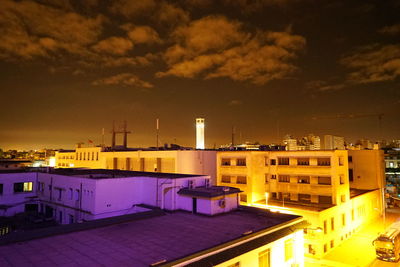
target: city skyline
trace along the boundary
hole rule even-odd
[[[133,4],[129,1],[102,2],[93,0],[81,1],[6,1],[0,3],[0,91],[3,99],[0,117],[0,149],[74,148],[75,143],[90,140],[100,144],[103,127],[109,139],[113,121],[127,121],[130,133],[128,147],[156,146],[156,118],[160,123],[160,144],[173,143],[195,147],[195,118],[205,118],[205,145],[209,147],[230,143],[233,125],[243,141],[257,141],[261,143],[278,143],[287,133],[296,136],[334,134],[352,141],[363,138],[374,140],[385,139],[399,139],[400,69],[400,36],[399,1],[338,1],[322,3],[311,0],[286,1],[282,0],[251,1],[158,1],[148,0]],[[384,114],[379,125],[379,114]]]

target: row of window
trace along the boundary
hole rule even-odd
[[[52,195],[55,199],[59,200],[59,201],[63,199],[64,192],[68,191],[67,192],[68,196],[67,199],[79,201],[81,196],[80,191],[80,189],[76,189],[70,188],[67,191],[65,188],[57,187],[55,185],[54,190],[54,195]],[[45,186],[45,182],[41,182],[39,183],[38,184],[38,192],[42,193],[43,194]],[[84,195],[93,197],[93,191],[84,189],[83,192]],[[53,190],[53,189],[52,185],[48,185],[49,192]]]
[[[222,175],[221,180],[222,183],[234,183],[234,176]],[[247,184],[247,177],[245,176],[236,176],[236,184]]]
[[[311,203],[311,194],[300,194],[285,192],[271,192],[270,198],[273,200],[286,201],[302,203],[306,204]],[[318,195],[318,204],[332,204],[332,197],[330,196]]]
[[[31,192],[33,191],[33,182],[21,182],[17,183],[14,183],[13,186],[13,191],[14,193]],[[4,194],[3,193],[3,184],[0,184],[0,195]]]
[[[246,158],[239,158],[235,159],[227,158],[222,158],[221,161],[221,166],[246,166]],[[288,157],[279,157],[276,159],[268,159],[268,157],[265,157],[265,166],[272,165],[277,165],[286,166],[290,165],[290,161]],[[317,166],[331,166],[331,159],[327,157],[325,158],[317,158]],[[309,166],[310,164],[310,158],[297,158],[297,165],[300,166]],[[343,165],[343,161],[339,160],[339,165]]]
[[[246,158],[240,158],[234,159],[226,158],[222,158],[221,161],[221,166],[231,166],[232,160],[235,162],[234,166],[246,166]]]
[[[94,161],[94,160],[98,161],[99,159],[99,152],[80,152],[76,152],[76,160],[88,160]]]
[[[58,159],[73,159],[75,158],[71,155],[72,156],[59,156]]]

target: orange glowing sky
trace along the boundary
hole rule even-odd
[[[400,139],[400,89],[400,0],[377,1],[259,0],[183,0],[179,1],[155,0],[128,1],[70,0],[31,0],[21,1],[3,0],[0,4],[0,88],[2,108],[0,115],[0,148],[72,148],[76,142],[92,140],[100,144],[102,127],[109,133],[113,120],[127,120],[130,131],[129,146],[155,146],[155,119],[160,118],[160,143],[176,143],[187,146],[195,146],[195,117],[206,117],[206,146],[211,147],[230,142],[231,127],[235,124],[240,141],[279,142],[286,133],[300,137],[308,133],[341,135],[352,141],[360,138],[381,139]],[[312,120],[316,116],[327,116],[384,113],[381,135],[376,117]]]

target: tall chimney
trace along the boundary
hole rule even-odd
[[[205,141],[204,134],[205,122],[204,124],[205,119],[203,118],[197,118],[196,121],[196,149],[205,149]]]

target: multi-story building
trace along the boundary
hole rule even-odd
[[[263,206],[275,210],[301,215],[311,224],[306,235],[306,254],[319,258],[348,237],[362,225],[370,221],[382,213],[382,190],[384,183],[383,152],[378,150],[351,151],[341,150],[325,151],[247,151],[219,152],[217,156],[217,185],[234,186],[240,188],[243,192],[240,197],[242,204]]]
[[[110,150],[100,147],[77,147],[76,150],[66,151],[60,151],[56,153],[56,168],[80,168],[103,169],[114,169],[136,171],[171,173],[192,174],[201,175],[199,174],[210,175],[212,184],[215,184],[216,170],[216,151],[206,150],[114,150]]]
[[[312,134],[310,134],[298,140],[289,135],[286,135],[282,143],[286,146],[286,150],[290,151],[294,151],[315,150],[320,150],[321,146],[320,137]]]
[[[322,149],[327,150],[344,150],[345,148],[345,144],[344,137],[331,135],[324,135],[324,140],[323,144]]]

